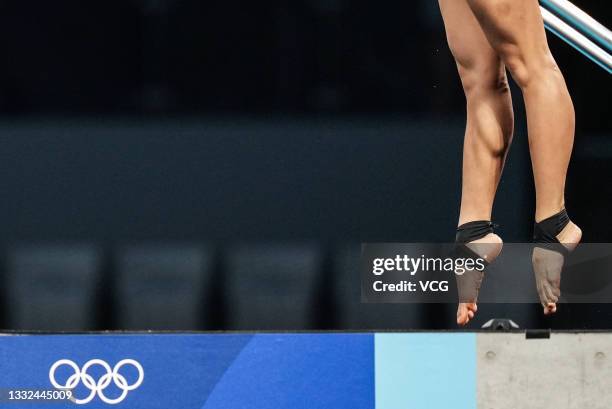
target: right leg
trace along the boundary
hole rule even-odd
[[[464,141],[461,207],[459,221],[459,226],[474,221],[491,220],[493,202],[512,137],[514,125],[512,103],[504,65],[490,45],[466,0],[438,0],[445,24],[449,47],[456,61],[467,102],[467,123]],[[484,248],[489,263],[501,252],[502,241],[496,234],[491,233],[482,238],[469,243],[487,243],[486,247],[471,248],[480,254]],[[473,316],[476,311],[475,299],[473,303],[459,303],[457,315],[457,322],[462,325],[466,324]]]
[[[537,0],[467,0],[492,46],[507,66],[523,93],[527,113],[529,141],[536,191],[536,210],[535,219],[538,224],[552,217],[558,219],[565,207],[564,196],[566,176],[574,139],[574,107],[563,77],[549,50],[542,17]],[[564,262],[560,254],[536,248],[534,252],[534,266],[536,277],[542,276],[542,286],[554,289],[555,294],[550,291],[540,291],[540,282],[538,287],[546,313],[555,311],[559,291],[560,267]],[[570,221],[559,231],[554,230],[554,237],[548,239],[562,243],[570,251],[574,249],[581,238],[581,230]]]

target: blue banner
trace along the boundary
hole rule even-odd
[[[338,409],[371,409],[375,407],[374,334],[180,334],[93,335],[9,335],[0,337],[0,407],[15,408],[51,408],[76,407],[99,408],[120,407],[135,409],[212,409],[223,408],[278,409],[282,408],[301,409],[333,408]]]

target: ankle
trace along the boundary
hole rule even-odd
[[[493,262],[500,254],[502,250],[503,246],[503,241],[500,236],[494,233],[490,233],[485,236],[477,240],[472,241],[466,244],[469,248],[483,258],[489,263]]]
[[[557,236],[557,238],[561,244],[563,244],[569,251],[573,251],[581,240],[582,236],[582,230],[574,223],[570,221],[565,227]]]
[[[535,215],[535,223],[539,223],[546,219],[550,218],[551,216],[556,215],[563,211],[565,209],[565,205],[563,201],[552,206],[545,207],[537,207]]]

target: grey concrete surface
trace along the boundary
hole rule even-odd
[[[612,334],[552,333],[550,339],[526,339],[524,334],[503,334],[480,334],[477,338],[477,400],[479,409],[541,409],[545,408],[566,409],[612,409]]]

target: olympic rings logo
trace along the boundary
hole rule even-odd
[[[90,390],[89,395],[83,399],[76,399],[74,396],[70,398],[73,402],[80,405],[89,403],[94,399],[96,395],[104,402],[108,404],[117,404],[123,401],[127,396],[128,392],[137,389],[142,383],[144,379],[144,371],[142,365],[138,362],[132,359],[125,359],[118,362],[112,369],[108,363],[100,359],[93,359],[85,363],[81,370],[76,363],[67,359],[61,359],[54,363],[49,370],[49,379],[51,383],[56,389],[63,390],[73,390],[82,382],[84,386]],[[131,365],[138,371],[138,378],[133,384],[129,385],[124,375],[120,375],[121,368],[127,365]],[[56,370],[62,366],[68,366],[75,372],[66,381],[64,385],[59,384],[56,379]],[[109,398],[104,394],[104,390],[112,383],[123,392],[117,397]],[[98,366],[103,368],[106,372],[96,381],[87,371],[93,366]]]

